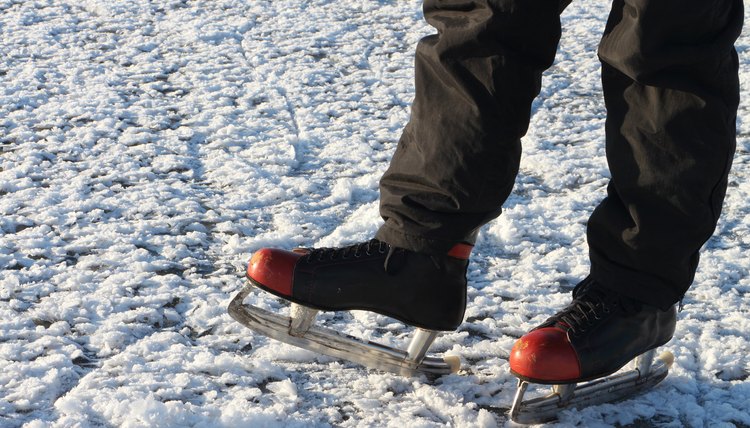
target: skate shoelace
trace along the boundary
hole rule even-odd
[[[603,317],[611,312],[611,306],[604,301],[600,300],[576,300],[561,312],[554,317],[556,324],[562,325],[565,329],[570,330],[573,334],[577,334],[585,332],[587,328]]]
[[[374,239],[369,241],[345,247],[337,248],[323,248],[313,249],[303,257],[307,263],[316,262],[342,260],[350,258],[359,258],[363,256],[371,256],[375,254],[383,254],[387,253],[389,249],[389,245],[379,240]]]
[[[552,318],[555,324],[559,325],[575,335],[585,332],[591,326],[615,310],[621,310],[625,312],[632,312],[638,310],[637,304],[627,299],[602,290],[595,287],[589,287],[581,296],[576,298],[570,305]]]

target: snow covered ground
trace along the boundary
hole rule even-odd
[[[564,35],[556,65],[547,73],[541,98],[535,104],[518,183],[502,217],[485,227],[471,262],[468,318],[459,330],[438,339],[438,350],[462,355],[464,370],[431,382],[375,372],[268,340],[240,326],[226,314],[226,304],[241,286],[244,263],[261,246],[338,245],[369,239],[379,225],[377,184],[409,113],[414,44],[431,30],[422,20],[419,0],[161,0],[0,0],[0,427],[130,426],[338,426],[479,427],[503,425],[516,383],[506,364],[513,341],[567,302],[569,289],[587,272],[584,227],[589,212],[603,195],[608,173],[603,156],[603,110],[595,49],[609,8],[606,0],[575,1],[564,14]],[[560,426],[750,426],[750,163],[750,35],[739,40],[744,97],[738,122],[740,138],[724,214],[716,236],[707,243],[696,282],[686,298],[675,339],[667,346],[677,356],[673,372],[656,390],[625,402],[561,414]],[[391,344],[403,344],[409,329],[384,317],[360,312],[322,317],[340,330]],[[261,294],[252,297],[260,307],[282,308],[277,300]]]

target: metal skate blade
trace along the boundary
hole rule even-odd
[[[458,371],[460,364],[458,357],[443,357],[425,356],[419,364],[409,357],[409,352],[369,341],[364,341],[349,335],[330,329],[312,325],[300,336],[290,334],[290,318],[267,311],[253,306],[243,305],[244,299],[254,287],[246,286],[231,301],[228,308],[230,316],[245,326],[263,335],[291,345],[333,357],[351,361],[372,368],[407,376],[425,375],[434,376],[446,375]]]
[[[572,384],[557,386],[552,394],[523,401],[523,396],[530,383],[523,381],[519,381],[519,387],[510,412],[511,419],[515,422],[523,424],[537,424],[551,421],[556,419],[558,412],[566,409],[581,408],[593,405],[614,402],[628,398],[642,391],[653,387],[666,377],[675,357],[669,352],[663,352],[650,366],[648,372],[644,375],[637,369],[631,370],[577,385],[571,392]]]

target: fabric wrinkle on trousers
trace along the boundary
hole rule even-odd
[[[426,21],[438,30],[438,34],[422,39],[416,49],[415,72],[415,95],[410,120],[402,135],[388,169],[381,180],[381,214],[386,221],[377,237],[393,245],[421,252],[444,253],[457,242],[473,242],[478,228],[500,214],[502,204],[511,192],[519,166],[521,152],[520,139],[528,127],[532,102],[541,90],[541,73],[552,65],[560,36],[559,3],[555,0],[494,1],[428,0],[423,3]]]
[[[602,83],[607,114],[605,140],[611,175],[606,197],[590,217],[587,233],[593,277],[600,283],[630,297],[665,308],[681,299],[693,280],[698,262],[698,251],[716,228],[735,145],[735,125],[739,94],[737,55],[733,46],[742,28],[743,8],[742,0],[614,0],[598,53],[602,64]],[[444,253],[457,242],[473,243],[480,227],[501,214],[501,206],[511,192],[520,163],[521,139],[529,125],[532,100],[540,93],[542,73],[552,65],[560,36],[560,13],[568,1],[546,0],[425,0],[424,17],[439,32],[418,42],[415,61],[415,95],[411,116],[381,183],[381,214],[385,221],[376,237],[392,245],[426,253]]]
[[[681,299],[693,281],[698,264],[700,249],[712,234],[719,219],[736,142],[736,114],[739,102],[738,57],[733,45],[740,33],[743,21],[743,3],[739,0],[695,1],[673,0],[615,0],[599,49],[602,66],[602,83],[607,110],[606,131],[606,150],[612,178],[608,186],[606,199],[596,208],[589,221],[587,236],[594,279],[627,295],[665,308]]]

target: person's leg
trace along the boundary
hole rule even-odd
[[[381,181],[381,214],[386,221],[376,237],[394,246],[425,253],[444,253],[458,242],[473,243],[478,228],[500,214],[501,206],[511,191],[518,169],[521,149],[520,140],[527,130],[532,102],[540,90],[542,72],[553,63],[560,36],[560,13],[563,8],[559,0],[426,0],[423,7],[426,19],[439,33],[425,38],[417,45],[415,70],[416,92],[411,116],[387,171]]]
[[[292,252],[275,249],[262,249],[255,253],[248,266],[247,277],[252,284],[295,303],[328,311],[362,309],[377,312],[429,330],[454,330],[462,322],[466,303],[466,268],[477,228],[500,213],[500,207],[510,192],[518,169],[521,137],[528,127],[531,102],[540,90],[542,71],[552,64],[560,35],[560,14],[564,0],[425,0],[426,20],[438,30],[438,34],[423,39],[417,48],[415,77],[416,93],[411,117],[390,165],[381,182],[381,213],[386,219],[375,240],[345,248],[308,250]]]
[[[518,341],[511,352],[510,369],[520,378],[539,383],[571,383],[608,375],[638,355],[668,342],[674,333],[676,322],[675,305],[692,282],[698,259],[698,250],[715,229],[727,183],[727,176],[735,146],[735,122],[738,103],[738,61],[733,45],[741,30],[743,17],[743,0],[615,0],[599,51],[602,62],[603,86],[608,115],[606,125],[607,154],[612,174],[607,197],[589,218],[588,235],[592,267],[591,274],[574,289],[572,303]]]
[[[602,62],[602,80],[607,112],[606,133],[607,155],[612,175],[607,197],[593,213],[587,226],[593,278],[603,285],[627,296],[665,309],[680,300],[692,282],[698,262],[698,251],[713,232],[719,217],[735,146],[736,118],[739,97],[738,60],[733,45],[743,26],[743,0],[615,0],[599,51]]]

